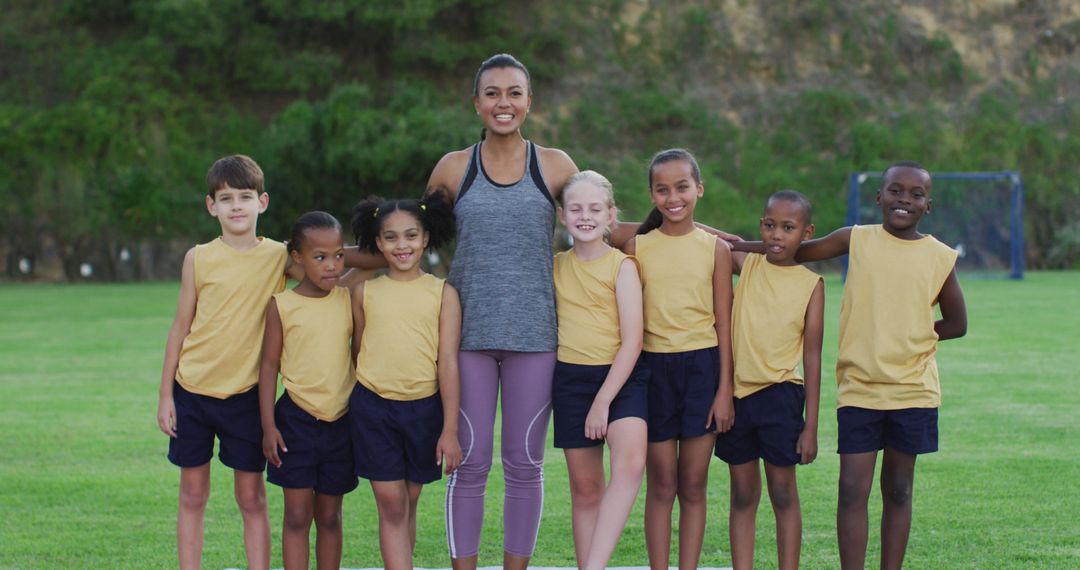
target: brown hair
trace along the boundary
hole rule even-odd
[[[208,171],[206,179],[208,188],[208,193],[212,199],[216,199],[216,191],[228,187],[236,189],[251,189],[262,195],[264,191],[264,175],[262,170],[254,160],[247,156],[237,154],[218,159]]]

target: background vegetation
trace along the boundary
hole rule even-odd
[[[204,171],[216,157],[235,152],[251,154],[266,170],[272,201],[260,232],[280,237],[297,214],[317,207],[344,217],[363,195],[417,195],[439,155],[475,142],[479,128],[469,103],[473,71],[486,56],[511,51],[530,66],[536,97],[526,135],[569,152],[579,166],[597,169],[613,178],[628,217],[645,212],[644,169],[649,155],[666,146],[687,146],[701,159],[709,195],[697,217],[710,224],[752,235],[762,197],[784,186],[803,190],[814,200],[818,226],[824,231],[843,224],[845,173],[878,169],[900,158],[915,158],[934,170],[1021,170],[1025,181],[1029,265],[1036,267],[1074,267],[1080,258],[1080,56],[1080,9],[1071,1],[930,2],[696,0],[668,3],[633,0],[588,0],[570,3],[481,0],[49,0],[4,0],[0,31],[0,248],[7,277],[20,278],[19,259],[34,261],[31,277],[80,279],[79,264],[91,262],[99,279],[173,278],[182,246],[214,236],[216,229],[201,206]]]

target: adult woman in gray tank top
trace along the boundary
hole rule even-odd
[[[504,569],[525,568],[533,552],[542,512],[543,494],[542,466],[550,408],[551,389],[557,341],[552,274],[555,199],[577,167],[565,152],[532,144],[520,134],[532,102],[528,71],[517,59],[502,53],[483,62],[474,81],[474,104],[486,130],[481,142],[469,148],[448,153],[438,162],[429,180],[428,192],[446,192],[454,199],[457,222],[457,244],[449,279],[461,294],[462,308],[460,440],[465,460],[448,479],[445,513],[451,559],[455,569],[476,568],[483,517],[484,493],[492,460],[497,398],[501,395],[502,412],[501,451],[506,490],[504,504]]]
[[[434,168],[426,192],[446,192],[455,204],[458,243],[448,279],[460,293],[462,308],[462,333],[459,363],[461,383],[460,439],[464,460],[448,480],[445,513],[452,567],[467,570],[476,569],[487,479],[491,467],[497,401],[501,397],[501,453],[505,482],[504,513],[504,569],[526,569],[535,545],[543,504],[543,459],[550,409],[552,379],[557,345],[552,269],[555,204],[567,180],[579,169],[564,151],[538,146],[522,137],[521,129],[532,103],[530,77],[525,66],[511,55],[499,54],[486,60],[475,75],[473,97],[475,109],[485,128],[479,144],[444,155]],[[636,233],[639,223],[618,223],[611,236],[612,246],[619,247]],[[706,228],[726,239],[738,238]]]

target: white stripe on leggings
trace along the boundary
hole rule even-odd
[[[445,513],[447,534],[450,554],[451,558],[457,558],[457,552],[454,535],[453,514],[453,492],[458,479],[458,470],[456,470],[449,476],[446,490]],[[462,460],[461,464],[465,464],[472,452],[475,440],[475,434],[473,430],[471,422],[463,410],[459,410],[461,415],[464,420],[469,433],[469,443],[468,450]]]
[[[545,497],[543,461],[538,462],[533,459],[529,447],[530,435],[535,423],[541,415],[550,411],[551,400],[549,400],[531,420],[527,429],[525,436],[525,450],[528,461],[534,466],[540,468],[540,508],[538,511],[538,517],[535,526],[536,530],[534,534],[533,545],[534,550],[538,537],[539,529],[542,518],[544,495]]]

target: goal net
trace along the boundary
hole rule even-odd
[[[976,275],[1022,279],[1024,270],[1022,209],[1023,203],[1023,187],[1019,172],[1004,171],[1000,172],[961,172],[933,173],[932,205],[931,215],[924,215],[919,224],[919,232],[931,235],[959,252],[957,270],[970,276]],[[876,203],[876,195],[881,183],[882,173],[857,172],[849,174],[847,225],[864,225],[881,223],[881,209]]]

